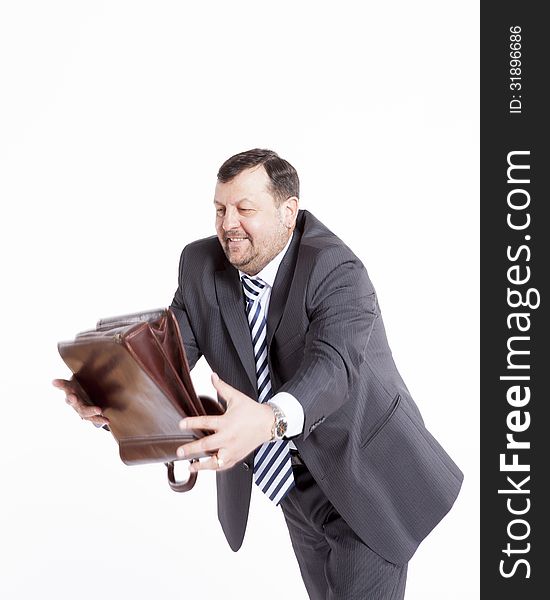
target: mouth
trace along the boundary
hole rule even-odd
[[[246,236],[226,236],[225,240],[227,248],[231,250],[235,250],[247,244],[250,239]]]
[[[232,237],[226,237],[226,242],[239,242],[247,240],[249,238],[245,237],[234,236]]]

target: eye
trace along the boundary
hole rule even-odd
[[[223,216],[224,212],[225,214],[225,209],[221,207],[216,209],[216,215],[219,216]]]

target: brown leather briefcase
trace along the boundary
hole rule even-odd
[[[95,329],[79,333],[73,341],[59,342],[58,348],[62,358],[86,393],[90,404],[100,407],[109,421],[109,429],[119,445],[120,458],[128,465],[158,462],[163,462],[167,465],[169,486],[175,491],[190,491],[196,480],[197,473],[192,473],[186,482],[177,482],[174,477],[174,464],[177,447],[207,434],[204,430],[179,430],[178,423],[183,417],[222,413],[223,409],[219,403],[205,396],[197,396],[192,383],[188,365],[176,318],[170,309],[160,309],[99,320]],[[187,460],[197,460],[202,455],[188,456]]]

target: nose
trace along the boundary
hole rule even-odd
[[[238,212],[236,208],[228,206],[226,208],[222,223],[222,227],[225,232],[240,228],[240,223],[238,217]]]

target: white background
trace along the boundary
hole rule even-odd
[[[169,305],[175,290],[180,249],[188,242],[214,233],[213,193],[217,169],[229,155],[254,147],[271,147],[297,167],[302,183],[302,204],[341,236],[364,262],[376,287],[395,360],[429,427],[465,473],[465,485],[453,510],[423,543],[409,565],[407,600],[470,600],[478,597],[478,144],[478,2],[364,2],[168,2],[66,1],[0,3],[0,154],[2,318],[1,397],[0,596],[9,599],[133,598],[276,599],[307,599],[281,514],[254,489],[247,535],[239,553],[229,550],[217,521],[214,476],[204,472],[190,495],[170,492],[162,465],[127,467],[119,461],[113,437],[78,419],[49,381],[69,375],[56,350],[56,342],[94,325],[99,317]],[[199,392],[212,394],[207,365],[201,363],[193,373]]]

